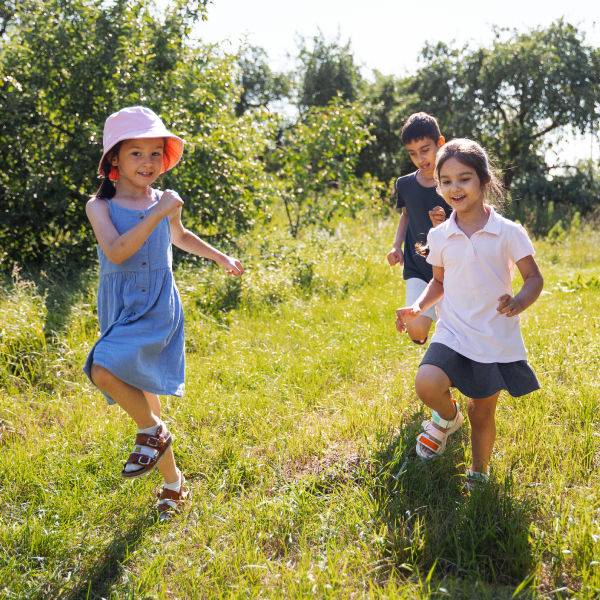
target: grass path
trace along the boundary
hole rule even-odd
[[[423,351],[394,330],[394,311],[404,298],[400,273],[383,264],[394,223],[344,223],[334,236],[313,234],[294,244],[274,230],[246,242],[248,273],[241,285],[204,266],[181,269],[177,277],[187,313],[187,384],[185,400],[164,398],[165,418],[176,435],[175,451],[194,488],[193,509],[180,521],[167,527],[155,525],[150,509],[160,476],[124,483],[119,475],[135,429],[120,410],[108,407],[79,370],[96,334],[93,278],[66,285],[55,281],[46,297],[23,280],[0,291],[0,598],[425,598],[598,597],[600,586],[598,443],[598,394],[600,290],[593,280],[589,289],[562,281],[589,280],[598,273],[600,237],[588,231],[561,245],[535,244],[546,280],[545,295],[523,315],[523,331],[531,362],[542,380],[543,390],[519,400],[502,395],[498,411],[498,440],[493,461],[493,486],[467,497],[463,490],[465,464],[469,457],[467,423],[443,460],[423,466],[414,456],[414,432],[424,417],[411,385]]]

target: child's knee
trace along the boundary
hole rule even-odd
[[[450,385],[449,379],[442,369],[433,365],[425,365],[419,366],[415,380],[415,390],[418,397],[423,401],[432,400],[436,400],[449,389]]]
[[[495,420],[495,407],[492,407],[484,405],[478,405],[476,402],[470,401],[467,408],[468,417],[472,427],[480,428],[484,428],[493,424]]]
[[[416,343],[424,343],[428,336],[430,328],[431,320],[418,318],[418,319],[412,322],[407,324],[407,332],[410,338]]]
[[[93,383],[101,389],[103,389],[110,381],[114,377],[110,371],[104,367],[93,363],[91,367],[91,378]]]

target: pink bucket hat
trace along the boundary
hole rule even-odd
[[[107,175],[101,171],[102,163],[108,151],[120,141],[131,139],[150,138],[165,138],[164,158],[161,173],[173,168],[180,161],[183,151],[184,143],[182,139],[169,132],[158,115],[146,107],[137,106],[124,108],[110,115],[106,121],[104,128],[103,141],[103,154],[99,164],[99,175]]]

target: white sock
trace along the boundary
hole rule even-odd
[[[160,425],[161,424],[157,424],[157,425],[142,429],[138,427],[136,432],[143,434],[152,435],[156,434],[157,431]]]
[[[168,484],[165,480],[165,483],[163,485],[164,488],[169,490],[174,491],[177,493],[180,493],[183,481],[183,477],[180,471],[178,469],[178,474],[179,476],[177,481],[173,483]]]

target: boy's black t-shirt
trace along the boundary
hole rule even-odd
[[[427,232],[432,228],[432,223],[428,212],[438,205],[444,207],[447,219],[451,215],[452,210],[437,192],[435,187],[428,188],[421,185],[417,180],[417,172],[397,179],[396,184],[396,207],[400,212],[404,206],[408,217],[408,225],[405,238],[404,251],[404,264],[403,275],[404,279],[418,278],[428,283],[433,277],[432,266],[422,257],[417,254],[415,248],[415,243],[427,244]]]

